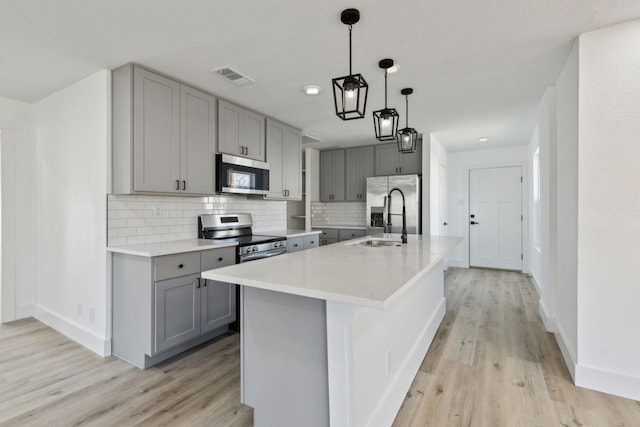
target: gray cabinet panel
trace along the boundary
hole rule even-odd
[[[201,270],[204,271],[223,267],[235,264],[236,246],[224,248],[214,249],[200,252],[201,262]]]
[[[303,245],[305,250],[308,249],[314,248],[319,246],[319,235],[315,234],[311,235],[303,236]]]
[[[179,112],[180,104],[179,100],[180,84],[177,82],[137,67],[134,70],[134,108],[133,112],[134,134],[133,148],[134,158],[134,191],[169,192],[177,192],[176,182],[179,178]]]
[[[182,253],[157,257],[155,259],[155,271],[154,280],[157,281],[198,273],[200,272],[200,254],[197,252],[190,252],[188,253]]]
[[[269,199],[290,200],[300,200],[302,196],[301,187],[301,135],[300,131],[270,119],[266,119],[266,131],[267,161],[270,165],[270,185],[269,194],[265,197]]]
[[[228,283],[203,279],[202,283],[200,299],[201,303],[201,333],[216,329],[221,326],[229,324],[236,320],[236,294],[235,287],[237,286]]]
[[[339,241],[341,241],[353,239],[361,237],[364,237],[366,234],[366,230],[356,229],[339,229],[338,232],[338,237]]]
[[[345,150],[320,151],[320,200],[325,202],[336,201],[345,201]]]
[[[200,313],[200,283],[199,274],[197,274],[155,283],[155,352],[160,352],[184,343],[197,337],[200,333],[201,318]]]
[[[244,126],[243,143],[245,147],[245,157],[261,161],[265,161],[265,117],[254,112],[244,109]]]
[[[300,251],[305,249],[304,246],[304,240],[302,236],[298,236],[300,237],[288,237],[287,240],[287,251],[291,253],[294,252]]]
[[[346,150],[346,201],[360,201],[364,202],[366,199],[366,178],[373,175],[373,146],[366,146]]]
[[[218,152],[264,161],[265,161],[265,117],[256,113],[225,101],[219,99],[218,104]]]
[[[212,96],[182,84],[181,89],[181,106],[180,110],[181,118],[181,146],[180,164],[182,189],[188,193],[205,194],[213,194],[215,170],[214,158],[216,135],[216,99]]]
[[[416,152],[412,153],[402,153],[398,152],[396,143],[382,144],[375,146],[375,175],[379,176],[403,174],[422,174],[422,139],[419,137]]]

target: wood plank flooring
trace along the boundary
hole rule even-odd
[[[450,268],[445,277],[447,313],[395,421],[394,426],[573,426],[640,426],[640,403],[573,386],[553,336],[545,332],[538,314],[537,295],[528,279],[519,273],[472,269]],[[239,335],[231,333],[144,371],[112,357],[103,359],[35,320],[27,319],[0,326],[0,426],[251,426],[253,421],[252,409],[240,403]]]
[[[567,426],[640,426],[640,402],[613,396],[574,386],[553,336],[545,331],[538,313],[538,296],[530,281],[520,273],[490,270],[449,268],[445,276],[445,292],[447,300],[447,313],[395,420],[394,426],[524,426],[528,427]]]

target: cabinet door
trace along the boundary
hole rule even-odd
[[[296,200],[301,200],[302,196],[301,183],[301,132],[296,129],[285,126],[284,133],[282,162],[283,170],[283,188],[286,192],[287,199]]]
[[[375,160],[376,164],[375,171],[375,175],[380,176],[400,174],[400,161],[399,154],[396,143],[391,143],[389,144],[383,144],[375,146]]]
[[[159,282],[155,282],[155,352],[157,353],[186,342],[200,335],[201,314],[200,289],[199,274],[191,275]]]
[[[244,108],[240,107],[222,100],[218,100],[218,152],[239,156],[243,155],[243,151],[241,142],[242,136]]]
[[[216,101],[214,97],[182,84],[181,89],[181,106],[180,110],[181,118],[181,157],[181,167],[180,188],[184,193],[197,194],[214,194],[214,160],[216,133]]]
[[[346,149],[346,201],[366,201],[366,177],[373,176],[373,146]]]
[[[202,315],[201,324],[201,332],[204,333],[236,321],[236,296],[235,285],[224,282],[209,280],[202,280],[203,284],[201,288],[201,311]]]
[[[414,153],[400,153],[402,163],[401,168],[401,174],[422,174],[422,141],[420,137],[417,143],[416,150]]]
[[[134,70],[134,102],[133,115],[134,141],[133,145],[134,165],[134,191],[165,192],[179,192],[176,185],[180,179],[179,164],[180,83],[137,67]]]
[[[248,110],[244,110],[243,125],[243,131],[241,143],[245,148],[243,156],[260,161],[265,161],[265,117],[263,116]]]
[[[284,189],[283,170],[284,166],[283,161],[283,149],[285,129],[283,125],[277,122],[267,119],[266,128],[267,137],[266,142],[266,161],[270,164],[269,177],[269,192],[266,198],[273,198],[280,199],[285,196]]]
[[[320,197],[321,201],[345,201],[345,150],[320,151]]]

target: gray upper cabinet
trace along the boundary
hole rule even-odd
[[[148,193],[193,194],[213,194],[214,159],[216,132],[216,103],[214,97],[173,80],[137,66],[129,64],[112,71],[113,192],[117,194]]]
[[[302,200],[301,185],[301,131],[267,118],[266,125],[266,129],[267,161],[270,165],[269,186],[269,193],[265,198],[272,199]]]
[[[345,150],[333,150],[329,151],[324,151],[320,152],[320,200],[326,202],[341,201],[345,201]]]
[[[222,100],[218,100],[218,152],[254,159],[254,160],[265,161],[265,117],[244,108]]]
[[[366,201],[366,178],[373,175],[373,163],[374,153],[373,146],[363,146],[365,147],[351,148],[346,150],[346,201]]]
[[[422,147],[421,138],[418,141],[416,152],[412,153],[399,153],[396,143],[382,144],[375,146],[375,160],[376,164],[375,171],[375,175],[380,176],[402,174],[422,174]]]

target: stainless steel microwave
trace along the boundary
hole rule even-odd
[[[250,195],[264,195],[268,193],[269,187],[269,165],[268,163],[226,154],[216,154],[216,193],[226,193]]]

